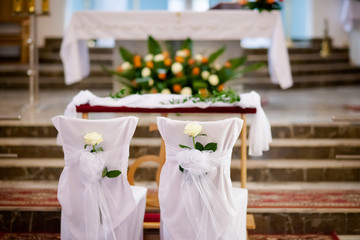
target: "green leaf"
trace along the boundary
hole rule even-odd
[[[209,56],[208,61],[209,64],[213,62],[225,51],[226,47],[223,47],[214,52]]]
[[[217,143],[216,143],[213,142],[209,143],[205,145],[204,150],[206,150],[210,151],[210,150],[214,152],[217,150]]]
[[[107,167],[105,167],[102,172],[102,178],[103,178],[107,175],[108,169],[107,171]]]
[[[231,64],[231,69],[235,70],[236,69],[245,63],[247,59],[247,56],[244,56],[242,57],[231,59],[229,61]]]
[[[261,68],[261,67],[265,66],[265,64],[261,62],[259,62],[245,67],[242,69],[238,71],[236,71],[237,74],[242,73],[240,74],[244,74],[248,72],[254,71]]]
[[[148,52],[154,55],[162,53],[162,50],[160,45],[159,44],[153,37],[149,36],[148,39]]]
[[[179,170],[182,172],[184,172],[184,168],[181,167],[181,165],[179,165]]]
[[[198,151],[203,151],[204,149],[204,147],[200,142],[196,142],[195,147],[195,149],[200,150]]]
[[[192,40],[189,38],[187,38],[182,44],[181,49],[189,49],[191,54],[192,52]]]
[[[191,148],[185,145],[179,144],[179,147],[182,148],[191,149]]]
[[[84,147],[84,149],[86,149],[88,145],[89,144],[85,144]]]
[[[207,82],[206,82],[202,80],[194,80],[192,84],[194,89],[196,89],[207,88],[208,86]]]
[[[106,174],[107,177],[112,178],[118,177],[121,173],[121,171],[117,170],[111,170],[113,171],[108,171]]]
[[[100,152],[105,150],[101,147],[99,147],[96,151],[96,152]]]
[[[134,57],[132,53],[126,49],[122,47],[119,47],[119,52],[123,60],[128,62],[133,63],[133,57]]]

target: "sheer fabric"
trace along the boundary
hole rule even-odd
[[[195,138],[197,142],[201,142],[204,146],[210,142],[216,142],[218,146],[215,152],[193,150],[180,148],[179,144],[192,146],[192,138],[182,132],[188,122],[168,119],[159,116],[157,120],[159,130],[165,142],[166,148],[166,160],[160,176],[159,197],[161,216],[161,224],[160,235],[163,240],[199,239],[204,240],[246,239],[246,223],[247,189],[233,188],[230,177],[230,169],[232,150],[242,128],[243,122],[240,118],[232,118],[220,121],[198,122],[202,127],[202,132],[208,135]],[[179,171],[179,164],[184,171]]]
[[[146,200],[146,188],[130,186],[127,180],[127,172],[129,152],[129,144],[135,130],[138,119],[134,117],[128,117],[105,120],[85,120],[61,116],[57,116],[51,119],[62,139],[65,162],[65,166],[59,179],[58,194],[58,199],[62,207],[61,228],[61,239],[68,239],[143,239],[143,223]],[[96,132],[101,134],[104,140],[100,145],[105,150],[95,154],[90,152],[90,147],[84,150],[83,136],[90,132]],[[121,174],[115,178],[102,177],[102,172],[105,167],[109,170],[120,170]]]

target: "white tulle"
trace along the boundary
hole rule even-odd
[[[246,239],[246,221],[247,189],[232,188],[230,176],[230,168],[232,149],[238,137],[242,127],[243,121],[237,118],[233,118],[220,121],[199,122],[203,127],[202,133],[208,134],[206,137],[197,137],[196,141],[206,144],[210,142],[215,142],[219,145],[216,152],[192,150],[185,150],[179,147],[179,143],[190,147],[192,142],[191,138],[182,132],[187,122],[158,117],[158,124],[159,130],[166,144],[166,161],[162,169],[160,178],[159,195],[161,214],[161,224],[160,235],[163,240],[201,239],[212,240],[219,240]],[[183,170],[181,172],[179,164]]]
[[[61,226],[61,239],[110,239],[132,239],[141,240],[143,236],[143,222],[146,200],[146,188],[130,186],[126,178],[129,152],[129,144],[137,123],[137,118],[130,117],[106,120],[84,120],[59,116],[51,119],[63,140],[63,146],[65,161],[65,167],[60,177],[58,189],[58,199],[62,207]],[[96,153],[90,153],[90,149],[84,149],[83,136],[92,131],[100,133],[105,141],[100,145],[105,151]],[[102,177],[102,171],[106,167],[110,170],[120,170],[121,174],[115,178]]]

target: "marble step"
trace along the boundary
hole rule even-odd
[[[256,229],[251,231],[251,233],[290,233],[294,234],[309,233],[325,233],[334,231],[338,234],[358,234],[360,230],[360,214],[359,209],[355,208],[319,207],[315,207],[317,204],[321,204],[321,191],[334,189],[353,190],[358,191],[360,188],[360,183],[347,184],[334,182],[328,183],[299,183],[271,184],[264,182],[260,183],[249,183],[247,187],[249,190],[249,199],[251,199],[252,191],[261,190],[277,191],[281,190],[282,195],[295,190],[300,191],[319,191],[319,198],[314,197],[314,207],[295,208],[289,207],[273,208],[249,207],[247,212],[255,215]],[[60,232],[60,206],[44,207],[18,206],[0,206],[0,213],[1,218],[0,227],[1,231],[12,232]],[[56,196],[57,181],[42,181],[38,182],[30,181],[20,181],[16,182],[10,181],[0,181],[1,188],[18,188],[25,189],[29,191],[39,189],[51,189],[55,198]]]
[[[308,159],[267,159],[265,160],[248,160],[247,165],[247,181],[250,182],[315,182],[353,182],[355,181],[360,182],[360,160],[335,160],[329,161],[325,159],[314,160]],[[0,158],[0,180],[22,181],[27,180],[39,181],[46,180],[58,180],[65,163],[63,158]],[[143,182],[155,181],[155,176],[158,165],[152,162],[149,162],[142,165],[137,171],[135,177],[135,181],[140,183]],[[240,159],[233,159],[231,163],[231,177],[234,182],[240,182]],[[133,165],[134,159],[129,159],[129,166]]]
[[[297,76],[293,76],[293,89],[306,88],[343,86],[352,85],[358,85],[360,82],[360,73],[344,73],[340,74],[323,74],[311,75]],[[253,90],[274,89],[279,89],[279,86],[271,83],[269,76],[247,76],[242,79],[238,80],[238,84],[242,84],[245,90],[249,91]]]
[[[331,159],[335,159],[336,155],[360,155],[360,139],[274,139],[270,146],[270,150],[265,152],[262,157],[249,157],[249,159]],[[63,155],[61,147],[56,145],[56,138],[0,138],[0,153],[15,153],[21,158],[45,158],[62,157]],[[133,138],[131,142],[130,151],[130,157],[135,158],[149,154],[159,154],[160,138]],[[233,158],[240,158],[240,139],[236,145],[233,152]]]
[[[324,64],[333,62],[344,63],[349,63],[349,55],[348,51],[336,51],[326,58],[322,58],[318,52],[302,53],[295,52],[289,54],[289,57],[291,65],[300,64],[305,64],[322,63]],[[91,63],[103,64],[107,64],[111,65],[113,62],[113,55],[115,50],[111,49],[107,49],[107,51],[104,51],[105,49],[92,48],[89,55]],[[52,52],[45,49],[40,49],[39,54],[39,63],[61,63],[60,56],[58,52]],[[247,59],[248,63],[262,62],[267,63],[268,59],[266,51],[262,54],[248,54]]]
[[[290,138],[305,139],[312,138],[324,138],[335,139],[339,138],[343,139],[347,138],[354,139],[360,138],[360,125],[353,125],[346,123],[335,123],[323,124],[316,123],[312,124],[272,124],[271,129],[273,139]],[[26,125],[20,124],[11,125],[0,122],[0,137],[4,138],[11,137],[9,138],[25,137],[31,138],[33,137],[46,138],[57,137],[57,130],[51,125],[44,124],[42,125]],[[159,131],[154,131],[150,132],[147,122],[155,122],[155,118],[149,118],[146,122],[139,123],[134,134],[134,137],[147,138],[160,137]],[[249,132],[249,125],[248,130]]]

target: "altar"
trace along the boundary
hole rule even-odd
[[[268,64],[270,76],[272,83],[277,84],[283,89],[291,87],[293,83],[287,48],[282,25],[281,15],[279,11],[266,12],[262,12],[247,10],[212,10],[205,12],[177,12],[153,11],[109,12],[100,12],[88,11],[76,12],[72,17],[69,25],[64,35],[60,53],[64,68],[65,76],[65,83],[69,85],[80,81],[88,75],[90,71],[89,55],[86,41],[90,39],[109,38],[120,40],[146,40],[150,35],[159,40],[183,40],[187,38],[200,41],[213,40],[217,41],[236,40],[240,40],[246,38],[267,38],[271,40],[271,44],[268,50]]]

